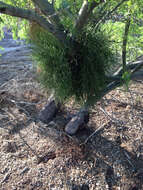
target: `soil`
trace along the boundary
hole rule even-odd
[[[65,121],[68,116],[77,112],[80,107],[71,100],[65,104],[53,121],[47,125],[38,120],[38,113],[47,102],[48,95],[37,82],[30,55],[31,51],[28,47],[19,41],[18,44],[11,39],[2,40],[1,44],[5,44],[5,48],[0,59],[0,155],[0,189],[3,190],[96,190],[143,190],[143,82],[132,82],[127,93],[124,88],[119,88],[111,92],[107,95],[90,110],[90,121],[86,126],[82,126],[75,136],[68,136],[64,131]]]

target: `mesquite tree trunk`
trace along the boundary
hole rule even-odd
[[[53,119],[56,115],[60,107],[60,105],[58,104],[56,104],[54,97],[52,100],[51,97],[48,101],[48,102],[40,112],[39,117],[39,119],[43,122],[47,124],[51,121],[53,120]]]
[[[69,134],[70,135],[74,135],[80,127],[81,126],[88,123],[89,119],[89,116],[88,109],[81,109],[70,121],[66,126],[65,128],[65,132]]]

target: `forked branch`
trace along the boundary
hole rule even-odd
[[[40,9],[43,14],[49,18],[49,20],[55,24],[60,27],[64,30],[64,28],[62,24],[60,23],[60,19],[56,13],[54,7],[54,5],[53,4],[48,2],[49,1],[43,0],[38,1],[40,0],[32,0],[33,3]]]
[[[103,15],[102,16],[101,18],[96,25],[95,28],[97,30],[102,22],[116,11],[124,2],[128,1],[129,0],[123,0],[117,4],[112,10]]]
[[[82,5],[78,14],[78,18],[76,20],[75,25],[74,27],[76,31],[81,31],[83,27],[84,27],[87,22],[87,21],[89,18],[89,17],[92,13],[93,9],[102,3],[106,1],[102,0],[100,0],[100,2],[98,3],[94,1],[91,3],[88,2],[88,0],[84,0],[83,4]]]

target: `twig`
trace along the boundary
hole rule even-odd
[[[35,156],[39,159],[40,159],[40,156],[36,153],[37,152],[33,150],[30,146],[25,140],[21,134],[20,132],[18,133],[20,137],[24,143],[30,150],[34,155]]]
[[[76,140],[70,135],[65,132],[62,133],[65,135],[74,141]]]
[[[128,155],[126,151],[124,151],[124,153],[126,157],[127,160],[132,167],[134,170],[135,168],[135,167],[130,160],[131,159],[129,155]]]
[[[7,85],[9,82],[14,80],[16,79],[11,78],[11,79],[0,86],[0,89]]]
[[[140,118],[139,122],[140,126],[140,129],[142,129],[142,123]],[[143,118],[142,117],[142,119],[143,119]]]
[[[15,115],[14,114],[9,112],[6,110],[5,111],[7,114],[12,120],[13,121],[17,119]]]
[[[31,117],[28,111],[22,107],[17,104],[21,104],[20,103],[22,104],[35,105],[35,103],[31,103],[23,101],[21,102],[17,102],[14,100],[9,100],[13,103],[14,103],[19,110],[23,110],[26,115],[30,118],[31,118]]]
[[[123,121],[118,120],[115,118],[110,116],[104,109],[100,107],[100,109],[112,122],[117,123],[122,125],[123,123]]]
[[[16,102],[16,100],[10,99],[9,100],[16,105],[19,104],[24,104],[35,105],[37,103],[26,102],[24,101]]]
[[[95,28],[95,30],[97,30],[99,26],[105,19],[105,18],[109,18],[107,17],[112,14],[114,12],[126,1],[129,1],[127,0],[123,0],[117,4],[112,10],[108,12],[104,15],[102,17],[96,25]]]
[[[6,127],[0,126],[0,128],[1,128],[8,131],[9,133],[10,129]]]
[[[31,117],[28,111],[23,108],[24,107],[18,106],[16,103],[16,105],[19,110],[23,110],[23,111],[29,118],[30,120],[31,118]]]
[[[116,102],[117,102],[121,104],[126,105],[127,103],[122,101],[115,97],[111,94],[111,97],[114,99],[111,101]]]
[[[91,138],[95,135],[107,125],[107,124],[108,123],[104,124],[95,130],[82,144],[81,142],[81,145],[86,144],[90,138]]]

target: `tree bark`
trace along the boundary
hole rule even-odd
[[[78,14],[78,18],[76,20],[75,25],[74,27],[76,31],[80,32],[87,23],[87,21],[89,18],[89,17],[92,13],[93,9],[99,5],[100,4],[106,1],[102,0],[100,0],[100,2],[98,3],[94,1],[91,3],[88,2],[88,0],[84,0],[84,1],[80,10]]]
[[[128,35],[130,26],[130,18],[128,18],[125,25],[125,29],[123,37],[122,53],[122,61],[123,71],[124,73],[127,69],[126,62],[126,51],[128,39]]]
[[[56,12],[52,3],[47,2],[49,1],[43,0],[38,1],[40,0],[32,0],[33,3],[37,6],[38,6],[38,7],[45,16],[47,16],[47,17],[50,21],[58,26],[58,28],[59,28],[64,31],[64,26],[60,23],[60,19],[56,13]]]
[[[132,74],[133,76],[137,71],[143,67],[143,60],[138,60],[140,61],[135,61],[127,63],[126,65],[126,69],[131,72],[131,76],[132,78]],[[112,82],[114,80],[120,80],[122,76],[123,71],[123,67],[122,66],[111,76],[106,78],[111,78]]]
[[[80,127],[81,126],[87,123],[88,123],[89,119],[88,109],[81,109],[70,121],[66,126],[65,128],[65,132],[69,134],[70,135],[74,135]]]
[[[51,121],[53,120],[53,119],[56,115],[60,107],[60,106],[58,103],[57,105],[53,96],[49,98],[48,102],[45,106],[40,112],[39,117],[40,121],[42,121],[42,122],[47,124]]]

